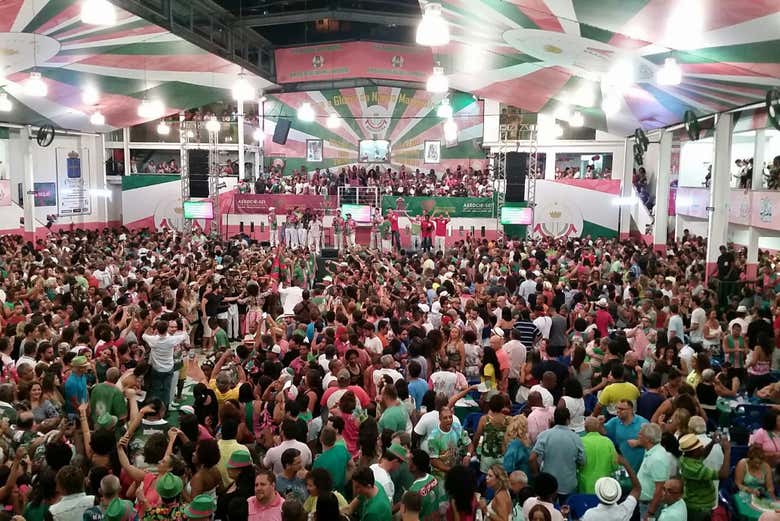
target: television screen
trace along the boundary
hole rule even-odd
[[[352,218],[359,223],[370,223],[372,215],[372,207],[369,205],[361,205],[343,204],[341,207],[341,214],[344,219],[347,219],[347,214],[351,214]]]
[[[390,161],[390,142],[387,140],[361,140],[359,143],[359,162],[370,163],[384,163]]]
[[[505,207],[507,206],[501,208],[501,224],[522,225],[529,225],[533,224],[533,209],[528,207]]]
[[[212,201],[205,200],[207,201],[184,201],[183,205],[184,215],[184,219],[213,219],[214,217],[213,205]]]

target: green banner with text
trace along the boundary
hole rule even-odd
[[[383,214],[389,209],[394,209],[407,212],[411,216],[418,216],[426,212],[444,215],[449,213],[450,217],[456,218],[495,218],[495,198],[463,197],[408,197],[390,196],[383,196],[381,205]]]

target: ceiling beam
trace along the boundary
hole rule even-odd
[[[388,12],[341,8],[329,9],[315,9],[275,14],[247,16],[243,17],[238,23],[239,26],[248,27],[260,27],[311,22],[322,19],[330,19],[362,23],[369,23],[385,25],[416,26],[420,20],[420,15],[392,13]]]

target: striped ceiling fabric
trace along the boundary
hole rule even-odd
[[[159,98],[166,106],[166,115],[229,98],[229,90],[241,70],[239,66],[210,53],[155,25],[117,8],[117,24],[111,27],[85,25],[80,20],[81,1],[72,0],[3,0],[0,5],[0,85],[8,94],[14,106],[12,111],[1,115],[3,120],[12,123],[40,125],[46,123],[71,130],[98,131],[134,125],[144,122],[137,114],[137,108],[144,98]],[[32,71],[40,72],[48,87],[47,97],[31,97],[25,93],[24,82]],[[81,91],[88,86],[97,89],[100,95],[96,105],[85,105],[82,100]],[[96,128],[88,122],[94,111],[99,111],[106,117],[106,126]],[[257,88],[266,88],[273,84],[249,73],[245,76]]]
[[[692,110],[698,115],[710,114],[762,101],[768,88],[780,85],[780,2],[775,0],[564,0],[440,0],[451,31],[451,44],[435,51],[449,76],[451,88],[470,92],[530,111],[552,110],[560,104],[570,102],[574,85],[590,84],[596,93],[595,106],[584,111],[587,125],[620,135],[631,134],[636,127],[651,129],[680,123],[686,110]],[[600,108],[602,97],[610,89],[601,83],[617,61],[630,61],[637,72],[636,82],[620,91],[621,110],[613,116],[606,116]],[[676,58],[683,72],[682,84],[675,86],[658,85],[654,75],[668,57]]]

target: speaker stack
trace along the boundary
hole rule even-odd
[[[529,170],[529,153],[525,152],[508,152],[506,155],[506,169],[505,173],[506,181],[506,189],[505,202],[526,202],[526,181]]]
[[[189,187],[189,197],[196,198],[207,198],[210,196],[209,191],[209,152],[206,150],[199,150],[188,150]]]

